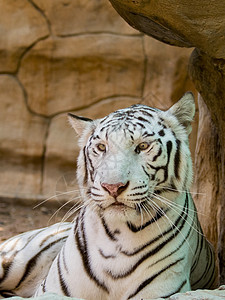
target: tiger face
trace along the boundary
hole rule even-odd
[[[191,93],[187,93],[174,105],[168,111],[163,111],[143,105],[136,105],[116,111],[102,119],[92,120],[70,114],[69,119],[73,127],[80,136],[79,142],[81,149],[78,161],[77,177],[84,200],[92,202],[100,209],[126,213],[130,210],[137,211],[150,205],[150,209],[157,210],[157,206],[166,207],[166,202],[162,201],[163,197],[168,200],[174,199],[176,193],[187,190],[190,186],[192,178],[192,165],[188,142],[188,136],[191,130],[190,124],[193,119],[195,111],[194,99]]]

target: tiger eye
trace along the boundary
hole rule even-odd
[[[104,152],[106,149],[106,145],[101,143],[97,145],[98,150],[102,152]]]
[[[143,151],[148,149],[149,148],[149,144],[147,142],[143,142],[139,144],[138,147],[140,151]]]

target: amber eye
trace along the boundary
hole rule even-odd
[[[149,144],[147,142],[143,142],[139,144],[138,147],[139,151],[143,151],[148,149],[149,148]]]
[[[104,152],[106,149],[106,145],[101,143],[97,145],[97,149],[102,152]]]

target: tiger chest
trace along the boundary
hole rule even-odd
[[[118,299],[123,299],[122,295],[126,295],[125,299],[133,299],[131,296],[134,290],[138,290],[138,287],[146,284],[145,290],[154,290],[155,283],[159,280],[157,284],[157,289],[165,289],[165,280],[169,286],[167,290],[171,290],[174,278],[183,274],[187,264],[187,256],[183,253],[188,249],[181,247],[180,251],[175,251],[179,242],[178,240],[171,243],[166,243],[167,236],[164,237],[158,229],[159,224],[148,227],[138,232],[133,232],[126,222],[114,222],[104,218],[99,219],[95,216],[90,214],[87,218],[83,218],[79,224],[76,233],[76,244],[83,266],[83,271],[86,273],[88,280],[95,281],[96,285],[103,286],[106,291]],[[164,270],[163,274],[160,275],[161,270]],[[165,266],[169,268],[165,271]]]

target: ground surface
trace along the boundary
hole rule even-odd
[[[69,210],[70,206],[63,207],[57,214],[53,216],[53,215],[61,205],[57,203],[49,205],[41,205],[36,208],[34,203],[30,203],[30,205],[24,205],[19,203],[15,200],[5,200],[0,199],[0,243],[10,237],[21,233],[30,230],[48,226],[48,225],[60,222],[67,212]],[[73,219],[71,218],[66,221],[70,221]]]

